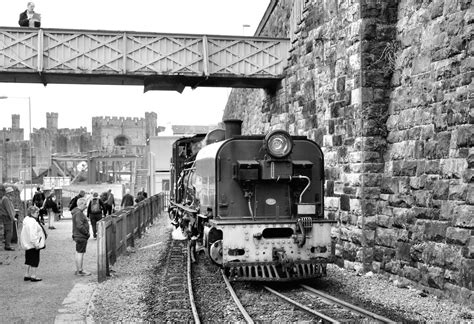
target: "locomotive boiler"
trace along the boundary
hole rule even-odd
[[[317,144],[303,136],[292,136],[284,130],[274,130],[265,135],[241,135],[241,121],[225,121],[226,130],[214,130],[206,135],[202,134],[176,141],[173,146],[172,169],[172,192],[169,213],[173,224],[180,227],[190,240],[206,251],[206,255],[216,264],[224,269],[231,279],[250,281],[284,281],[325,276],[327,263],[332,262],[333,252],[330,233],[333,221],[324,218],[324,164],[323,153]]]

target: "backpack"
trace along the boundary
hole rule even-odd
[[[91,202],[91,213],[97,214],[95,213],[101,213],[100,203],[99,202],[98,198],[94,198]]]

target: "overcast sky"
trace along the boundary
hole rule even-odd
[[[35,0],[35,11],[42,15],[42,28],[96,29],[198,34],[243,35],[253,35],[270,1],[270,0],[139,0],[130,1],[116,0],[82,0],[78,1],[58,0]],[[194,90],[187,87],[182,94],[172,91],[151,91],[143,94],[143,86],[62,85],[49,84],[45,87],[41,84],[0,83],[0,96],[19,97],[31,97],[32,109],[32,128],[46,127],[46,112],[59,112],[59,128],[76,128],[84,126],[91,130],[91,116],[120,116],[143,117],[146,111],[157,112],[159,125],[176,124],[198,125],[215,124],[221,120],[230,89],[224,88],[198,88]],[[0,127],[11,127],[11,113],[21,114],[21,127],[28,131],[28,99],[10,99],[0,100]],[[1,0],[0,26],[18,26],[18,15],[26,9],[27,1]]]

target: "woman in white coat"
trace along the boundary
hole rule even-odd
[[[43,280],[37,277],[37,270],[40,259],[40,250],[45,248],[46,233],[45,231],[38,221],[39,213],[39,208],[33,205],[28,208],[27,215],[24,220],[20,238],[22,247],[25,251],[25,265],[27,265],[26,271],[24,277],[24,281],[28,281],[35,282]]]

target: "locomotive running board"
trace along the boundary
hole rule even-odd
[[[233,262],[225,265],[224,267],[228,276],[230,281],[288,281],[309,279],[314,278],[318,278],[326,276],[326,263],[306,263],[302,262],[298,263],[294,263],[291,267],[291,273],[288,266],[284,268],[280,265],[276,263],[251,263]]]

